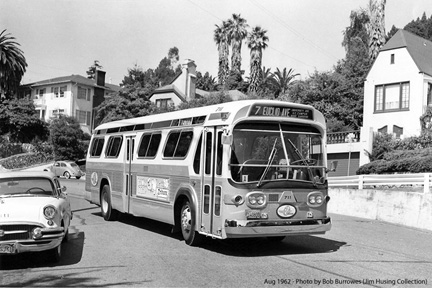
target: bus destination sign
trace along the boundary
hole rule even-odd
[[[271,105],[267,105],[255,104],[252,108],[249,116],[258,116],[279,117],[296,118],[313,120],[313,111],[310,109],[304,108],[292,107]]]

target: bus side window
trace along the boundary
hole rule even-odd
[[[223,150],[222,137],[222,131],[219,131],[217,135],[217,149],[216,172],[217,175],[221,175],[222,173],[222,159],[223,161],[222,154]]]
[[[94,138],[92,144],[90,152],[90,156],[93,157],[98,157],[101,155],[103,146],[104,144],[104,138]]]
[[[197,147],[195,154],[194,163],[193,165],[194,171],[197,174],[201,173],[200,172],[200,160],[201,156],[202,138],[202,134],[201,134]]]
[[[175,131],[175,132],[170,133],[166,142],[166,143],[163,155],[165,157],[173,157],[175,149],[176,146],[180,135],[180,133],[179,131]]]
[[[109,157],[118,157],[122,143],[122,137],[120,136],[113,136],[109,138],[107,147],[106,152],[106,156]]]

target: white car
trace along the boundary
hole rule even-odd
[[[0,172],[0,255],[5,254],[12,254],[37,251],[47,251],[53,261],[59,261],[61,256],[61,243],[68,240],[68,231],[73,214],[72,213],[70,203],[65,192],[66,187],[61,187],[58,178],[52,172],[21,171],[17,172]]]

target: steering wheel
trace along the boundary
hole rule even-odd
[[[315,165],[317,161],[317,160],[312,158],[308,158],[308,159],[299,160],[293,161],[289,164],[293,165],[300,164],[304,164],[305,162],[309,165]]]
[[[25,193],[29,193],[30,195],[30,191],[33,190],[39,190],[43,192],[44,193],[47,191],[42,188],[38,187],[31,187],[33,188],[29,188],[29,189],[25,191]]]

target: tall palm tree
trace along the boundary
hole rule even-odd
[[[214,41],[216,42],[218,49],[218,55],[219,59],[218,68],[218,82],[220,85],[224,85],[229,73],[229,46],[230,44],[228,34],[228,22],[224,20],[221,26],[215,25],[216,29],[214,31]]]
[[[245,19],[241,18],[240,14],[233,14],[231,19],[227,20],[228,28],[228,32],[229,40],[232,46],[231,66],[231,70],[237,74],[241,74],[241,49],[243,40],[246,38],[247,34],[247,30],[246,30],[248,26]]]
[[[261,69],[262,61],[262,53],[264,49],[268,46],[266,42],[270,39],[265,35],[268,32],[259,26],[257,26],[251,29],[253,30],[247,35],[247,44],[250,51],[250,77],[249,92],[256,92],[260,84],[262,73],[262,67]]]
[[[370,21],[368,24],[367,28],[369,36],[369,51],[370,59],[373,61],[377,56],[380,48],[384,45],[386,40],[385,29],[385,8],[386,0],[369,0],[369,17]]]
[[[0,33],[0,97],[5,97],[15,92],[26,70],[27,65],[26,60],[24,56],[22,51],[17,47],[21,45],[16,42],[14,37],[10,36],[10,33],[6,33],[6,29]]]
[[[295,77],[301,75],[298,73],[294,74],[294,70],[289,68],[288,73],[285,67],[281,72],[278,67],[275,73],[274,72],[276,83],[277,87],[278,85],[279,95],[283,94],[282,95],[286,93],[292,81]]]

